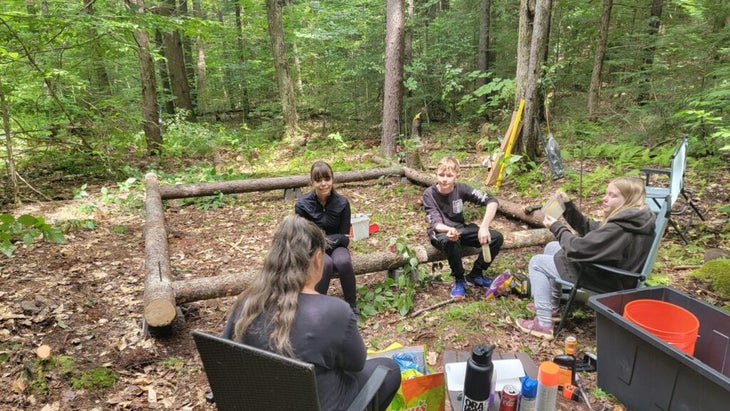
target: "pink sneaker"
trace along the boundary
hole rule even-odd
[[[561,318],[561,311],[559,307],[557,307],[552,310],[551,317],[551,319],[555,322],[559,322]],[[536,313],[535,303],[533,302],[529,302],[526,307],[528,311],[532,313]]]
[[[518,329],[531,335],[542,338],[547,340],[551,340],[554,338],[553,333],[553,329],[552,325],[548,326],[541,326],[536,318],[531,320],[517,318],[515,322]]]

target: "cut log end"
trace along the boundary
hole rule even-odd
[[[176,316],[176,308],[173,303],[166,299],[156,299],[151,301],[150,301],[145,305],[144,316],[146,323],[151,327],[165,327],[171,325]]]

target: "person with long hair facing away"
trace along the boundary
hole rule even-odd
[[[398,364],[392,358],[379,358],[367,359],[366,348],[357,326],[357,318],[346,302],[338,298],[319,294],[314,288],[322,277],[326,242],[325,236],[315,224],[297,215],[288,215],[278,227],[261,271],[241,294],[230,312],[223,334],[225,338],[314,364],[316,368],[317,389],[322,410],[339,410],[347,408],[378,365],[385,365],[388,369],[385,380],[378,392],[379,409],[386,409],[400,386],[401,376]],[[283,394],[288,387],[281,387]]]
[[[547,339],[553,339],[553,321],[559,320],[559,308],[562,286],[554,279],[561,278],[573,283],[577,281],[580,264],[596,263],[636,272],[641,270],[645,262],[653,240],[655,228],[655,215],[645,204],[645,188],[643,180],[637,177],[619,177],[608,183],[602,202],[604,217],[601,221],[595,221],[584,216],[562,190],[556,193],[556,198],[565,205],[564,220],[576,231],[577,235],[561,222],[547,214],[542,222],[554,235],[557,240],[547,244],[542,254],[534,255],[530,260],[528,268],[531,292],[534,300],[527,308],[536,313],[536,318],[529,320],[518,318],[515,323],[519,329],[532,335]],[[608,291],[617,286],[614,279],[587,270],[584,281],[595,284]],[[625,288],[634,287],[635,284],[623,284]]]
[[[356,305],[356,281],[350,253],[348,248],[351,223],[351,208],[348,200],[334,190],[334,178],[332,168],[326,163],[322,161],[316,161],[310,168],[310,179],[312,190],[298,199],[294,208],[295,213],[313,222],[324,231],[327,240],[324,269],[321,281],[314,288],[321,294],[327,294],[330,282],[336,270],[339,277],[344,299],[355,313],[359,315],[359,310]]]

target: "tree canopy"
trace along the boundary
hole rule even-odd
[[[171,0],[99,1],[83,2],[15,0],[0,4],[0,80],[5,114],[3,157],[21,160],[52,153],[52,167],[72,174],[80,162],[102,164],[105,169],[119,169],[120,159],[131,154],[145,156],[150,148],[143,132],[153,116],[142,109],[144,86],[138,33],[149,35],[155,91],[151,104],[163,130],[162,151],[176,144],[165,136],[172,121],[190,121],[213,126],[221,120],[238,124],[241,130],[260,128],[274,140],[281,138],[285,123],[269,33],[265,2],[195,0],[191,4]],[[537,0],[538,5],[549,5],[549,26],[545,58],[539,66],[536,116],[572,120],[565,134],[602,138],[615,134],[647,144],[678,133],[689,133],[701,155],[712,155],[730,142],[730,47],[730,4],[711,0],[667,0],[657,14],[657,0],[612,4],[598,92],[600,102],[590,120],[587,99],[605,7],[601,2]],[[487,124],[494,135],[505,129],[516,102],[517,62],[519,1],[455,0],[448,2],[415,2],[406,14],[407,45],[402,78],[403,102],[397,117],[399,136],[410,135],[411,118],[419,114],[425,126],[446,122],[475,131]],[[282,3],[283,42],[299,115],[305,133],[344,136],[349,139],[372,138],[382,128],[384,86],[385,67],[386,3],[381,1],[308,2],[290,0]],[[488,34],[488,71],[478,69],[485,29]],[[489,19],[483,19],[486,2]],[[189,102],[183,97],[188,86]],[[56,156],[59,151],[74,156]]]

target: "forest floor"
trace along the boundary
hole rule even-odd
[[[190,333],[195,328],[219,334],[235,296],[186,304],[169,338],[151,338],[144,334],[142,294],[145,275],[144,216],[140,207],[132,212],[102,202],[94,195],[78,200],[30,203],[16,211],[45,216],[48,222],[94,218],[95,229],[76,228],[68,233],[64,245],[41,242],[18,247],[11,259],[3,257],[0,293],[0,409],[74,410],[141,409],[206,410],[214,408],[206,403],[207,380]],[[432,308],[413,318],[390,311],[363,320],[361,330],[367,345],[379,350],[396,341],[404,345],[426,345],[430,366],[442,372],[444,350],[468,351],[473,345],[490,343],[503,352],[526,351],[537,364],[562,352],[565,335],[576,335],[581,351],[596,352],[595,313],[586,306],[580,307],[559,339],[549,342],[521,333],[513,324],[514,317],[527,315],[526,300],[513,295],[483,302],[481,292],[471,288],[465,300]],[[206,208],[187,205],[178,200],[165,203],[171,263],[176,279],[194,278],[255,269],[260,265],[277,222],[293,209],[293,200],[285,200],[282,191],[238,194],[234,204]],[[420,203],[422,188],[393,177],[373,181],[339,185],[337,189],[351,200],[353,212],[371,214],[371,223],[379,223],[380,231],[352,245],[353,252],[386,251],[391,238],[406,238],[409,244],[426,244],[425,225]],[[730,184],[727,170],[716,174],[718,180],[697,199],[707,221],[701,224],[696,218],[688,231],[696,253],[710,247],[728,247],[719,229],[723,222],[712,206],[727,203]],[[670,285],[719,306],[729,304],[690,278],[689,272],[697,266],[679,263],[664,251],[685,248],[672,228],[667,229],[656,271],[668,277]],[[452,282],[447,269],[436,269],[433,277],[419,288],[412,312],[448,300]],[[487,275],[495,276],[504,269],[525,273],[528,259],[542,247],[503,250]],[[618,402],[596,388],[596,373],[584,373],[583,380],[594,410],[611,409]],[[547,178],[540,195],[525,199],[511,194],[508,181],[496,195],[522,205],[541,204],[561,183]],[[524,223],[499,215],[493,226],[501,232],[529,229]],[[373,286],[386,275],[381,272],[358,276],[358,285]],[[35,350],[43,344],[51,347],[51,359],[40,360]],[[585,200],[581,203],[588,214],[596,215],[599,203]],[[560,401],[558,409],[588,409],[583,404]],[[79,210],[89,203],[97,204],[90,217]],[[336,280],[330,290],[332,295],[342,295]],[[106,389],[102,387],[108,375],[117,376]],[[673,217],[686,224],[688,214]],[[473,258],[465,258],[467,270]]]

